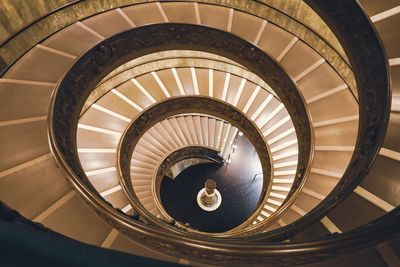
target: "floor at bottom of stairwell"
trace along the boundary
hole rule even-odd
[[[163,179],[161,186],[161,199],[165,209],[173,218],[182,223],[188,223],[190,227],[199,230],[209,232],[223,232],[231,229],[243,223],[254,211],[257,207],[261,192],[263,183],[261,172],[261,164],[255,149],[247,138],[243,136],[237,139],[237,148],[231,156],[231,163],[220,166],[216,164],[203,164],[190,167],[180,173],[174,180],[167,178]],[[205,211],[198,206],[197,201],[197,194],[204,186],[206,179],[215,179],[218,191],[222,194],[222,202],[219,208],[213,212]]]

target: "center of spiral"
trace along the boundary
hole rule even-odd
[[[208,179],[205,183],[205,187],[200,190],[197,196],[197,202],[200,207],[201,208],[206,211],[213,211],[217,209],[221,204],[222,200],[221,194],[219,192],[216,188],[216,183],[213,179]]]

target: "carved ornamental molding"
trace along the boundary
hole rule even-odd
[[[78,60],[60,84],[53,99],[50,120],[50,135],[52,148],[62,169],[70,175],[72,184],[84,195],[89,205],[112,225],[124,234],[155,249],[185,259],[212,264],[247,263],[285,265],[302,264],[342,255],[376,244],[400,232],[400,212],[399,207],[379,219],[344,234],[326,237],[314,242],[278,244],[249,238],[208,238],[178,231],[172,233],[136,221],[132,221],[109,206],[92,189],[78,161],[75,141],[76,123],[84,101],[91,91],[107,72],[130,59],[152,52],[170,49],[192,49],[210,52],[225,56],[242,64],[258,75],[271,85],[287,108],[294,121],[301,150],[312,152],[307,146],[307,130],[310,130],[304,106],[298,105],[302,100],[295,86],[277,64],[255,47],[232,35],[204,27],[192,25],[171,24],[147,26],[115,36],[100,44]],[[356,74],[360,98],[360,125],[359,136],[351,163],[342,180],[328,198],[302,219],[275,234],[274,238],[281,239],[298,232],[316,222],[350,193],[368,172],[382,144],[388,121],[390,106],[390,88],[385,55],[378,39],[370,23],[356,2],[344,0],[326,1],[308,0],[310,4],[318,9],[339,37],[350,58]]]

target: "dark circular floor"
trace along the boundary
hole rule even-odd
[[[243,136],[237,139],[238,148],[232,155],[232,163],[221,166],[217,164],[203,164],[190,167],[181,172],[174,180],[165,176],[161,184],[161,200],[165,209],[175,220],[184,223],[189,223],[190,227],[199,230],[207,232],[223,232],[231,229],[243,223],[253,212],[257,207],[263,185],[262,178],[260,161],[256,152],[248,139]],[[212,179],[216,181],[217,185],[217,190],[221,193],[222,199],[221,207],[214,211],[205,211],[198,206],[196,198],[198,193],[204,186],[206,179]],[[258,174],[255,179],[253,177]]]

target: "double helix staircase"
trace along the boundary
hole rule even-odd
[[[295,119],[289,106],[259,74],[228,57],[192,50],[176,50],[159,53],[150,52],[109,71],[94,86],[93,91],[82,103],[76,131],[76,147],[82,169],[95,191],[114,208],[129,216],[137,215],[119,172],[118,152],[122,137],[129,126],[149,109],[167,100],[192,96],[213,99],[240,111],[245,119],[254,124],[270,154],[271,170],[270,186],[260,207],[246,222],[227,234],[221,233],[213,237],[227,240],[225,244],[239,245],[245,241],[262,249],[266,241],[286,241],[280,244],[304,243],[338,237],[345,245],[346,237],[387,214],[395,214],[400,201],[398,177],[400,167],[399,126],[399,32],[396,27],[400,18],[400,6],[394,1],[359,1],[374,26],[385,48],[392,88],[392,104],[384,142],[369,171],[361,173],[357,184],[348,185],[349,169],[354,168],[353,152],[362,142],[360,128],[365,127],[361,111],[365,103],[361,96],[356,65],[369,64],[368,60],[354,62],[351,55],[345,54],[334,34],[310,7],[300,0],[286,5],[269,1],[243,1],[232,3],[228,1],[190,1],[146,2],[90,5],[87,1],[74,1],[59,8],[49,7],[42,17],[2,42],[0,52],[5,66],[0,81],[1,106],[0,111],[0,200],[29,219],[64,235],[88,244],[182,264],[228,264],[219,258],[194,259],[186,253],[172,255],[148,245],[141,239],[128,238],[127,233],[102,218],[81,198],[81,190],[69,179],[59,158],[54,156],[48,138],[50,102],[66,75],[88,50],[117,34],[144,26],[177,23],[204,26],[233,34],[254,45],[272,58],[286,72],[301,94],[312,131],[310,139],[311,153],[300,185],[296,183],[301,153]],[[205,114],[183,112],[154,123],[140,138],[134,148],[129,162],[133,193],[148,214],[138,216],[162,222],[168,220],[156,199],[154,180],[159,165],[172,151],[189,146],[204,146],[220,152],[223,159],[228,160],[236,136],[240,130],[233,121],[212,116]],[[306,266],[334,266],[348,262],[352,266],[399,266],[400,240],[397,233],[391,237],[377,241],[357,252],[324,261]],[[193,233],[190,229],[169,226],[162,230],[190,239],[203,238],[208,233]],[[46,36],[38,29],[58,16],[68,18],[68,22],[52,24]],[[342,200],[334,205],[320,205],[338,199]],[[86,12],[67,13],[78,7]],[[307,16],[315,18],[320,29]],[[300,264],[314,261],[309,257]],[[294,12],[294,5],[304,13]],[[294,263],[281,261],[282,266]],[[316,216],[315,207],[322,211]]]

